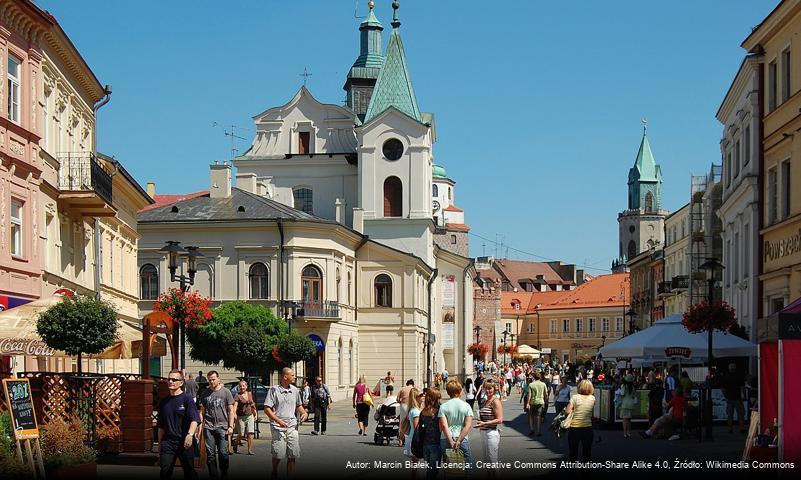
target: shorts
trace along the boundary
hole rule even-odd
[[[545,415],[546,407],[544,404],[530,404],[529,407],[529,414],[534,417],[540,416],[544,416]]]
[[[271,425],[271,432],[272,436],[271,445],[271,450],[272,458],[280,460],[286,458],[299,458],[300,454],[299,434],[295,426],[286,431],[282,431],[277,429]]]
[[[238,431],[240,435],[253,434],[255,433],[255,420],[254,415],[245,415],[237,418]]]
[[[631,419],[632,417],[632,409],[627,409],[621,408],[619,417],[622,419]]]

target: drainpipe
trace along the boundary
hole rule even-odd
[[[426,349],[427,360],[426,371],[426,382],[429,387],[432,385],[431,356],[431,347],[432,325],[431,311],[432,305],[432,286],[438,274],[438,270],[436,267],[432,272],[428,282],[428,302],[427,321],[428,323],[427,328],[428,336],[427,334]]]
[[[95,217],[94,224],[94,247],[95,267],[94,271],[95,289],[95,297],[99,299],[101,290],[100,284],[101,282],[101,271],[102,259],[100,258],[101,244],[101,232],[99,219]],[[93,107],[93,113],[95,121],[93,132],[93,154],[90,161],[96,161],[98,153],[97,144],[97,114],[98,110],[109,102],[112,91],[112,86],[107,84],[104,88],[104,95]]]
[[[279,252],[278,275],[279,313],[282,319],[286,317],[286,308],[284,304],[284,250],[285,238],[283,224],[282,220],[278,218],[277,225],[280,237]]]
[[[467,278],[467,272],[474,264],[474,260],[471,258],[469,263],[463,270],[463,288],[462,311],[463,326],[467,327],[467,311],[466,306],[468,294],[468,290],[472,291],[472,288],[468,289]],[[463,363],[462,361],[463,367],[462,371],[463,379],[466,379],[467,369],[466,365],[467,361],[466,344],[466,338],[465,336],[468,331],[472,331],[472,321],[471,323],[471,329],[463,328],[462,333]]]

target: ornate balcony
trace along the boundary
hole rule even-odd
[[[340,312],[338,303],[333,301],[320,302],[302,301],[297,301],[300,307],[297,311],[297,317],[308,319],[312,318],[335,319],[340,319]]]
[[[112,205],[112,176],[91,153],[80,153],[68,152],[58,155],[59,167],[58,177],[59,201],[65,203],[68,209],[76,210],[84,216],[97,217],[114,216],[116,212]]]
[[[668,281],[659,282],[657,289],[657,292],[659,296],[666,296],[671,294],[672,292],[672,282]]]

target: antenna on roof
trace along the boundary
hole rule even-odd
[[[234,125],[230,125],[230,130],[224,128],[224,135],[231,138],[231,158],[232,160],[236,157],[239,150],[236,148],[235,141],[237,139],[244,141],[248,139],[242,137],[235,134],[235,130],[236,126]],[[222,126],[218,122],[214,121],[211,127]]]

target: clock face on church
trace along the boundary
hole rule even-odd
[[[382,151],[385,158],[389,160],[394,161],[400,159],[403,153],[404,149],[403,143],[397,139],[393,138],[388,140],[383,144]]]

